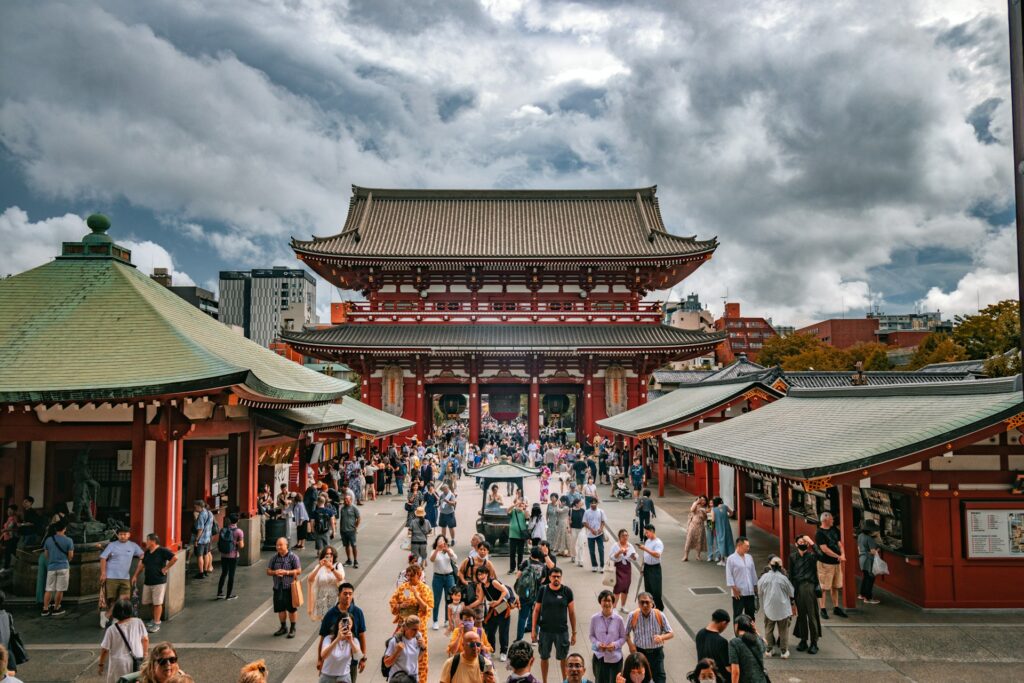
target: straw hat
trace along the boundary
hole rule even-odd
[[[417,507],[414,514],[418,517],[425,517],[425,509],[422,507]]]

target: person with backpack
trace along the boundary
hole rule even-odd
[[[539,546],[530,550],[530,557],[522,565],[514,585],[514,590],[518,598],[518,610],[515,641],[521,641],[524,635],[531,630],[533,608],[541,586],[545,567],[543,557],[543,552]]]
[[[552,646],[555,650],[555,658],[559,661],[563,680],[566,678],[566,659],[569,654],[569,647],[576,644],[576,621],[573,592],[569,587],[562,584],[562,570],[556,567],[549,571],[547,584],[539,592],[534,606],[533,623],[531,637],[533,642],[539,642],[538,650],[541,660],[542,679],[546,683]]]
[[[315,546],[317,553],[330,545],[330,539],[334,537],[336,524],[336,515],[334,509],[328,505],[327,495],[321,494],[317,500],[316,505],[311,516]]]
[[[198,499],[194,501],[194,509],[195,519],[192,532],[192,540],[197,563],[197,572],[193,578],[200,579],[205,579],[212,571],[213,558],[210,546],[213,538],[219,531],[215,526],[215,522],[213,514],[208,508],[204,500]]]
[[[481,567],[476,570],[475,574],[478,595],[483,597],[486,605],[485,616],[483,622],[490,643],[499,644],[501,661],[506,661],[509,642],[509,631],[512,607],[515,599],[506,586],[497,579],[490,576],[487,568]]]
[[[666,615],[655,606],[654,597],[649,593],[643,592],[638,595],[639,608],[631,613],[627,621],[627,644],[631,653],[639,652],[645,656],[651,668],[654,683],[665,683],[666,677],[664,662],[664,643],[673,638],[674,634]]]
[[[761,638],[757,632],[753,618],[746,614],[742,614],[735,618],[734,625],[735,637],[729,641],[729,661],[731,669],[731,680],[735,683],[768,683],[768,678],[765,672],[764,663],[765,642]]]
[[[450,637],[446,652],[450,656],[462,651],[465,636],[470,633],[476,633],[482,644],[481,653],[488,658],[494,650],[483,628],[477,624],[476,611],[470,607],[463,607],[458,616],[459,620]]]
[[[244,533],[237,525],[239,518],[238,513],[231,513],[228,517],[228,525],[219,531],[217,539],[217,546],[221,556],[221,572],[216,599],[234,600],[238,597],[233,591],[235,575],[240,551],[245,546]],[[227,585],[227,594],[224,593],[225,581]]]
[[[399,673],[404,673],[417,681],[426,679],[419,679],[419,673],[421,669],[426,673],[427,644],[420,631],[421,624],[419,618],[415,615],[408,615],[398,630],[387,641],[384,655],[381,661],[381,674],[389,681]]]
[[[493,667],[481,652],[483,645],[480,635],[474,631],[465,633],[460,651],[446,660],[442,668],[440,679],[440,683],[493,683],[494,679]]]
[[[449,626],[445,606],[451,599],[451,595],[456,583],[455,575],[458,559],[454,551],[448,546],[447,539],[443,536],[437,536],[434,541],[430,559],[433,569],[431,588],[434,598],[434,603],[432,615],[433,630],[438,630],[441,626],[438,617],[438,611],[441,610],[445,627]]]

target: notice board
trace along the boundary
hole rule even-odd
[[[1024,559],[1024,507],[1002,507],[997,504],[980,505],[968,503],[965,510],[964,522],[967,557],[974,559],[1007,558]]]

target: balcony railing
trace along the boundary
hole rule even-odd
[[[592,323],[613,323],[658,322],[662,319],[661,304],[656,302],[642,302],[636,305],[624,302],[497,302],[392,301],[378,302],[348,302],[341,304],[332,304],[332,308],[345,307],[344,317],[349,323],[426,322],[515,322],[528,323],[533,322],[585,324]],[[339,320],[341,311],[332,311],[332,318]]]

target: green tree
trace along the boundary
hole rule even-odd
[[[1005,300],[982,309],[977,315],[956,316],[954,320],[953,340],[965,350],[968,359],[988,359],[1018,347],[1020,342],[1019,302],[1015,300]]]
[[[810,348],[794,355],[787,356],[783,361],[782,368],[788,371],[802,371],[806,370],[833,371],[850,370],[854,364],[849,353],[822,343],[818,348]]]
[[[927,336],[915,350],[905,370],[915,370],[930,364],[968,360],[968,355],[964,347],[944,333],[932,333]]]
[[[1002,354],[994,356],[986,361],[984,367],[985,374],[989,377],[1001,377],[1012,376],[1021,373],[1022,368],[1021,356],[1019,352],[1010,354]]]
[[[880,342],[860,342],[846,349],[846,353],[850,356],[851,366],[843,369],[855,370],[857,362],[861,362],[864,371],[885,371],[891,368],[887,353],[888,347]]]
[[[758,356],[758,363],[769,367],[777,365],[783,365],[787,358],[809,351],[820,349],[826,346],[818,337],[805,333],[797,333],[784,337],[773,337],[764,341],[763,346]]]

